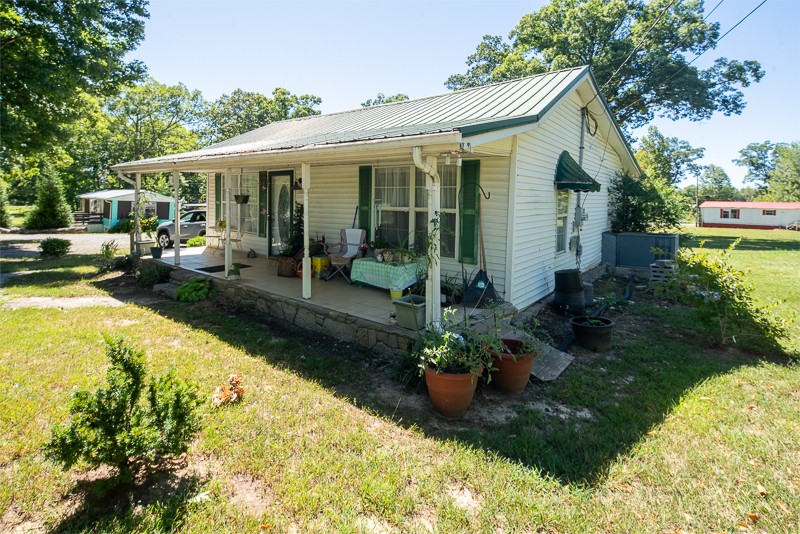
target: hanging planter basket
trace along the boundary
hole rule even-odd
[[[248,204],[249,200],[249,194],[236,194],[238,195],[234,195],[235,203],[240,205],[244,204]]]

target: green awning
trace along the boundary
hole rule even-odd
[[[587,173],[579,165],[571,156],[568,151],[563,151],[560,156],[557,166],[555,177],[556,189],[561,190],[570,190],[578,192],[599,192],[601,184],[595,180]]]

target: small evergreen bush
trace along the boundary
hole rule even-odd
[[[178,301],[193,303],[212,298],[216,293],[212,280],[207,278],[193,278],[179,287],[178,286],[176,297]]]
[[[71,247],[71,241],[65,239],[55,238],[44,238],[39,245],[40,253],[42,257],[49,257],[56,258],[66,255]]]
[[[41,175],[38,185],[37,199],[33,208],[28,214],[24,223],[26,229],[43,229],[69,227],[73,221],[71,209],[64,197],[63,186],[59,177],[51,172],[44,171]]]
[[[71,422],[53,427],[50,441],[43,447],[47,458],[61,464],[65,470],[82,460],[95,467],[105,463],[117,469],[119,481],[131,481],[141,468],[153,466],[167,456],[184,453],[193,437],[200,429],[200,419],[196,411],[200,403],[196,386],[178,379],[172,370],[158,377],[151,377],[146,385],[145,353],[126,344],[124,339],[104,336],[111,365],[106,374],[106,385],[94,391],[78,390],[73,393],[69,405]]]
[[[11,223],[11,219],[10,214],[8,208],[8,203],[6,187],[4,184],[0,183],[0,227],[5,228],[9,228]]]
[[[626,173],[619,174],[612,179],[609,189],[609,211],[611,232],[641,232],[665,230],[678,227],[682,222],[687,210],[685,200],[673,186],[645,175],[634,177]]]

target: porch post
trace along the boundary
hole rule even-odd
[[[232,264],[232,248],[230,239],[231,235],[231,210],[230,201],[231,191],[230,187],[231,181],[231,169],[229,166],[225,171],[223,190],[225,193],[223,200],[225,203],[225,219],[226,223],[225,228],[225,260],[224,264],[225,270],[225,277],[227,277]]]
[[[180,239],[181,235],[180,222],[179,195],[180,175],[179,171],[173,171],[174,204],[174,219],[175,225],[174,248],[174,266],[180,266]]]
[[[138,243],[141,239],[141,229],[140,206],[141,175],[141,173],[135,173],[134,206],[134,241]]]
[[[439,217],[441,200],[441,193],[440,180],[437,171],[437,158],[429,155],[426,159],[426,166],[434,171],[433,175],[426,173],[426,180],[428,187],[428,236],[432,242],[427,244],[428,272],[428,277],[426,281],[426,319],[428,324],[441,321],[441,287],[440,278],[441,274],[440,259],[440,227],[441,221]],[[434,224],[434,219],[438,219],[438,223]]]
[[[311,299],[311,265],[309,235],[309,191],[311,184],[310,163],[303,163],[301,167],[301,183],[303,191],[304,229],[303,227],[304,237],[304,254],[302,262],[302,269],[303,273],[302,284],[302,295],[304,299]]]

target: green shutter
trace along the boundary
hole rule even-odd
[[[472,264],[477,264],[478,232],[478,197],[480,193],[477,186],[479,184],[480,160],[463,161],[461,172],[461,199],[459,216],[460,222],[460,262]]]
[[[358,222],[359,228],[367,231],[367,236],[370,237],[371,227],[372,195],[372,166],[359,166],[359,202],[358,206],[359,210]]]
[[[214,211],[215,218],[214,225],[216,225],[216,222],[223,218],[222,213],[222,173],[215,173],[215,213]]]
[[[266,171],[259,171],[258,211],[258,233],[259,237],[267,237],[268,225],[268,194],[269,190],[268,183],[268,175]]]

